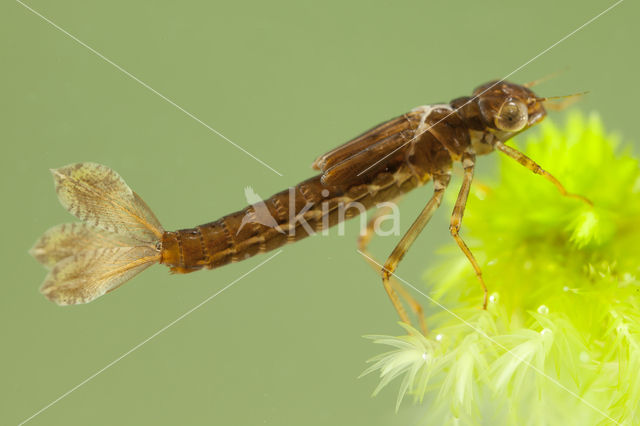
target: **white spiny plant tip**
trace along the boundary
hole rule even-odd
[[[472,185],[463,225],[464,236],[481,265],[490,294],[487,311],[480,309],[481,295],[477,279],[463,254],[452,244],[427,275],[428,290],[448,312],[424,302],[430,331],[426,337],[404,323],[405,336],[367,336],[377,343],[393,349],[371,359],[365,374],[378,372],[381,379],[374,395],[396,378],[400,380],[396,411],[405,395],[411,395],[416,403],[425,403],[423,414],[416,424],[587,425],[640,425],[640,283],[637,278],[640,266],[640,168],[628,149],[619,151],[617,139],[606,135],[597,115],[587,119],[578,113],[570,116],[565,130],[548,121],[540,126],[540,135],[529,138],[524,152],[556,177],[571,192],[589,197],[595,206],[560,195],[555,187],[508,158],[500,158],[500,181],[482,185],[480,197]]]
[[[420,332],[404,323],[399,323],[409,334],[400,337],[372,335],[364,337],[372,340],[376,343],[394,347],[396,349],[371,358],[367,362],[372,364],[361,374],[361,377],[378,370],[381,380],[372,395],[377,395],[387,384],[397,377],[404,375],[397,398],[396,405],[397,410],[407,392],[415,392],[419,395],[424,395],[431,375],[439,368],[438,363],[441,355],[438,342],[425,338]]]

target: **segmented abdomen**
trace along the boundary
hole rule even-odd
[[[391,200],[423,183],[425,179],[419,179],[404,165],[397,170],[378,174],[371,182],[346,188],[328,187],[321,183],[319,175],[307,180],[294,187],[276,194],[263,202],[251,205],[242,210],[225,216],[216,221],[188,229],[164,233],[162,240],[162,263],[169,265],[173,272],[185,273],[204,268],[214,268],[278,248],[287,243],[297,241],[313,233],[335,225],[341,221],[355,216],[383,201]],[[362,207],[350,207],[350,203],[356,203]]]

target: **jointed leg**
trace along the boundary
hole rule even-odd
[[[475,163],[475,155],[467,153],[465,153],[462,158],[464,170],[463,180],[452,215],[450,225],[450,232],[453,237],[472,265],[477,277],[481,284],[483,291],[483,309],[487,308],[488,291],[482,276],[482,272],[473,254],[461,237],[459,236],[459,232],[473,176]]]
[[[504,153],[535,173],[541,175],[545,178],[550,181],[556,186],[563,196],[579,199],[593,207],[593,203],[585,197],[577,194],[569,193],[557,179],[531,159],[524,154],[513,148],[505,145],[501,142],[497,142],[495,146],[499,150]]]
[[[377,210],[371,218],[368,223],[364,234],[361,234],[358,239],[358,247],[361,253],[364,254],[365,260],[377,271],[379,271],[381,263],[378,263],[368,251],[368,245],[374,233],[374,227],[376,222],[382,215],[387,213],[390,209],[390,207],[382,207]],[[427,330],[422,307],[401,284],[395,278],[391,277],[390,281],[392,286],[408,304],[418,319],[422,333],[426,336]]]
[[[391,285],[390,280],[398,264],[417,237],[431,218],[441,203],[445,189],[451,177],[447,174],[434,176],[434,193],[431,198],[418,217],[411,226],[394,249],[381,270],[383,285],[403,322],[411,324],[408,317],[401,304],[396,293]]]

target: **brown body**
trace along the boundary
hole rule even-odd
[[[250,222],[240,228],[244,217],[255,214],[253,205],[225,216],[215,221],[192,228],[179,230],[174,232],[165,232],[162,238],[162,257],[161,262],[170,266],[172,271],[178,273],[185,273],[205,268],[215,268],[273,250],[287,243],[297,241],[309,235],[308,229],[299,224],[293,225],[296,229],[290,230],[290,215],[301,216],[315,233],[328,226],[332,226],[338,223],[341,217],[352,217],[361,212],[355,208],[346,209],[346,215],[340,215],[339,204],[346,205],[350,202],[358,202],[370,209],[380,202],[393,199],[421,184],[416,178],[407,172],[404,166],[393,172],[380,173],[370,184],[355,185],[345,189],[337,187],[329,188],[322,184],[320,175],[298,184],[293,190],[296,196],[291,198],[291,190],[286,190],[276,194],[264,201],[271,215],[277,222],[279,228],[270,227],[254,222]],[[322,190],[329,191],[326,197],[322,196]],[[293,214],[289,204],[293,198],[293,205]]]
[[[482,307],[486,307],[488,293],[480,267],[459,233],[477,156],[498,150],[555,184],[562,194],[590,203],[586,198],[568,193],[554,177],[525,155],[503,143],[538,122],[546,115],[543,105],[548,98],[539,98],[527,87],[498,80],[478,87],[471,97],[456,98],[449,104],[422,106],[373,128],[358,137],[319,157],[312,166],[322,173],[291,188],[211,223],[173,232],[165,231],[150,209],[113,170],[95,163],[80,163],[53,170],[58,196],[62,205],[83,222],[56,226],[46,232],[32,249],[33,256],[51,270],[40,290],[50,299],[61,305],[85,303],[113,290],[153,263],[164,263],[177,273],[186,273],[205,268],[215,268],[272,250],[327,228],[383,202],[392,200],[417,187],[433,180],[433,195],[382,266],[367,253],[367,244],[371,237],[375,215],[359,240],[359,252],[381,272],[383,286],[403,322],[411,323],[399,297],[404,299],[418,317],[423,333],[426,329],[420,304],[392,277],[397,265],[442,202],[444,192],[449,183],[453,162],[460,161],[464,170],[463,178],[451,219],[449,231],[475,270],[484,294]]]
[[[401,195],[429,181],[434,173],[447,173],[451,166],[451,153],[427,131],[420,136],[410,155],[406,155],[408,150],[400,150],[385,162],[384,168],[342,185],[330,185],[323,183],[323,175],[318,175],[300,183],[291,190],[284,190],[263,201],[270,214],[277,222],[279,229],[251,221],[240,229],[244,218],[255,214],[253,205],[225,216],[214,222],[173,232],[165,232],[162,239],[162,263],[169,265],[174,272],[182,273],[204,268],[214,268],[275,249],[287,243],[297,241],[309,235],[309,230],[298,223],[290,226],[291,218],[301,215],[315,233],[329,226],[336,225],[342,217],[350,218],[359,214],[360,210],[356,208],[345,208],[351,203],[358,203],[368,209],[374,207],[379,203],[395,199]],[[420,114],[411,113],[393,121],[397,128],[399,121],[405,121],[399,125],[417,128]],[[340,206],[345,209],[346,214],[341,215]]]
[[[339,222],[339,206],[356,201],[368,209],[381,202],[391,200],[427,182],[436,174],[448,181],[453,161],[460,161],[464,153],[484,154],[493,150],[494,134],[481,113],[482,101],[493,94],[503,99],[505,90],[514,91],[513,85],[503,83],[481,97],[474,99],[470,97],[458,98],[449,104],[419,107],[406,114],[376,126],[353,140],[319,158],[314,164],[314,168],[320,169],[323,173],[298,184],[294,189],[295,197],[292,203],[290,189],[278,193],[263,202],[281,230],[251,221],[240,229],[244,218],[255,214],[254,207],[250,206],[212,222],[192,228],[163,233],[161,263],[170,266],[173,272],[185,273],[204,268],[214,268],[278,248],[286,243],[299,240],[309,235],[308,230],[298,224],[294,230],[290,229],[290,219],[301,214],[315,232]],[[357,215],[360,210],[352,208],[347,211],[347,218]],[[541,119],[545,112],[540,106],[536,112]],[[521,92],[533,95],[528,89],[517,86]],[[483,90],[491,84],[476,89],[476,93]]]

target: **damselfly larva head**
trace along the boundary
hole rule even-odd
[[[487,129],[493,132],[498,138],[503,141],[541,121],[547,115],[541,100],[528,88],[524,86],[504,81],[495,81],[484,84],[475,89],[473,94],[480,110],[482,118]]]

